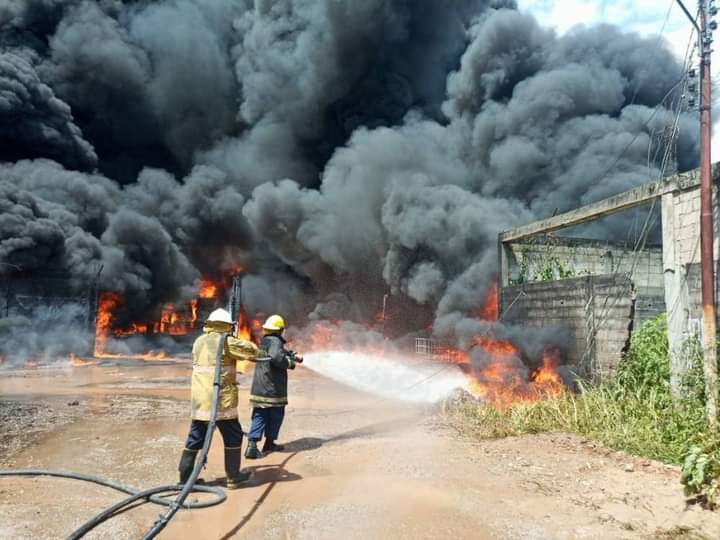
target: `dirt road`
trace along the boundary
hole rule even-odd
[[[300,539],[371,538],[565,539],[720,538],[720,515],[684,505],[675,469],[609,452],[571,435],[547,435],[483,442],[466,441],[444,426],[436,414],[425,406],[396,403],[350,389],[305,370],[296,370],[291,385],[291,400],[281,442],[287,442],[287,451],[242,464],[255,472],[249,487],[228,494],[228,502],[210,509],[180,512],[160,538],[217,539],[221,538]],[[45,467],[87,472],[144,488],[175,481],[177,462],[188,426],[189,364],[187,359],[155,365],[131,363],[116,366],[0,371],[0,468]],[[96,486],[68,480],[34,479],[0,479],[0,538],[62,538],[105,506],[119,500],[120,495]],[[97,529],[91,538],[137,538],[157,518],[159,507],[146,505],[126,513]],[[207,480],[224,477],[221,440],[216,437],[203,478]],[[249,379],[240,379],[241,402],[245,404]],[[246,429],[249,411],[241,407],[241,420]]]

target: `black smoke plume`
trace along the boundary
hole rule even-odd
[[[463,321],[474,319],[494,273],[498,231],[619,192],[659,174],[668,126],[681,114],[670,170],[694,168],[699,145],[693,116],[677,112],[678,83],[685,73],[666,45],[610,26],[580,27],[560,37],[517,9],[513,0],[315,0],[134,0],[0,0],[0,273],[31,275],[52,269],[68,272],[80,283],[102,268],[100,288],[123,293],[132,315],[141,318],[157,312],[161,304],[191,299],[202,275],[214,276],[235,264],[247,269],[243,290],[249,312],[281,311],[296,323],[327,317],[363,322],[373,318],[388,293],[410,333],[434,322],[437,333],[459,337]]]

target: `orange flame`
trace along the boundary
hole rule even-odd
[[[499,316],[499,306],[498,302],[499,298],[498,287],[498,283],[494,281],[487,294],[481,310],[480,309],[479,319],[486,321],[497,321]]]
[[[372,332],[374,325],[363,325],[357,324],[357,328],[361,333],[370,330],[364,339],[358,339],[353,326],[347,327],[336,320],[321,320],[311,322],[300,334],[290,335],[288,339],[292,342],[292,348],[305,353],[335,351],[360,352],[380,357],[387,356],[395,356],[400,352],[392,341],[386,339],[377,331]],[[402,354],[403,358],[407,358],[407,354]]]
[[[161,351],[157,352],[150,352],[141,354],[127,353],[129,354],[119,353],[110,353],[106,352],[98,355],[97,354],[98,358],[109,359],[138,359],[147,361],[158,360],[163,360],[167,358],[166,352]]]
[[[558,347],[546,347],[543,356],[542,366],[537,369],[531,376],[531,380],[537,388],[541,389],[546,394],[555,396],[559,395],[565,390],[565,386],[561,377],[557,370],[559,363],[559,357],[560,353]]]
[[[518,350],[513,344],[508,341],[504,341],[496,340],[486,336],[473,336],[473,344],[491,354],[498,355],[510,355],[517,354]]]
[[[128,354],[110,353],[106,351],[107,341],[110,334],[113,317],[113,311],[117,309],[123,305],[123,300],[121,295],[115,292],[103,291],[99,296],[96,320],[95,345],[93,356],[99,358],[138,358],[146,360],[156,360],[166,358],[165,352],[139,354]],[[112,329],[112,335],[120,337],[126,336],[138,333],[146,333],[148,328],[146,324],[133,323],[127,328],[120,328]],[[71,364],[79,366],[78,362],[86,362],[71,354]]]
[[[304,340],[303,349],[309,351],[323,351],[332,350],[336,341],[336,334],[338,330],[339,322],[330,320],[331,321],[319,321],[313,325],[312,330]]]
[[[70,356],[70,364],[74,367],[82,367],[92,365],[96,365],[97,362],[90,360],[83,359],[71,353]]]
[[[533,401],[551,396],[557,396],[565,392],[565,386],[558,371],[560,352],[557,347],[548,347],[544,352],[541,366],[527,378],[521,363],[518,350],[511,342],[476,336],[473,344],[483,352],[486,357],[481,369],[474,370],[470,373],[469,388],[473,394],[499,408],[506,408],[516,401]]]
[[[469,386],[473,393],[499,407],[506,407],[517,400],[536,400],[544,397],[560,395],[565,390],[565,386],[557,369],[560,363],[560,350],[556,347],[547,347],[543,354],[542,365],[526,378],[524,366],[519,357],[520,352],[511,342],[499,340],[486,336],[474,336],[471,344],[484,352],[484,367],[472,374]],[[498,283],[495,281],[488,292],[479,314],[480,320],[491,321],[498,320],[499,315],[498,296]]]
[[[249,319],[243,310],[239,311],[236,332],[236,336],[241,339],[256,342],[258,341],[258,337],[261,332],[261,322],[256,319],[247,320]]]
[[[198,301],[197,299],[193,299],[190,304],[191,314],[191,327],[194,329],[196,326],[198,314]]]
[[[534,379],[529,378],[518,347],[511,342],[488,335],[475,335],[466,345],[465,350],[433,342],[428,354],[437,361],[454,364],[465,374],[468,380],[468,388],[472,393],[486,402],[498,407],[505,407],[519,400],[530,400],[539,399],[548,393],[549,388],[555,393],[557,388],[562,388],[562,383],[554,370],[558,363],[546,362],[544,371]],[[388,356],[394,352],[382,342],[354,344],[354,340],[343,335],[343,326],[337,321],[316,321],[308,326],[298,345],[301,351],[359,350],[378,356]],[[556,374],[559,386],[548,387],[545,378]],[[484,367],[477,367],[473,359],[477,356],[478,363]]]
[[[506,408],[514,402],[536,400],[551,396],[557,396],[565,391],[565,385],[557,369],[560,364],[560,350],[556,347],[547,347],[544,351],[540,367],[531,373],[529,377],[519,349],[510,341],[496,338],[490,335],[474,335],[462,350],[447,346],[433,348],[432,356],[442,361],[456,363],[468,378],[468,389],[479,398],[499,408]],[[496,283],[489,291],[478,316],[482,320],[498,320],[498,289]],[[472,362],[476,355],[478,362]]]
[[[113,335],[117,337],[127,337],[127,336],[140,333],[141,334],[146,334],[148,329],[147,324],[136,323],[132,323],[129,327],[125,328],[116,328],[112,330]]]
[[[250,340],[251,338],[251,334],[250,329],[247,323],[247,318],[243,310],[241,310],[238,315],[236,335],[239,339]]]
[[[237,265],[232,265],[223,271],[222,278],[216,281],[203,277],[198,290],[198,296],[187,304],[177,306],[169,303],[162,306],[159,320],[132,323],[126,327],[120,327],[113,323],[113,312],[123,306],[123,299],[121,295],[115,292],[102,292],[99,298],[96,321],[95,356],[106,355],[107,340],[109,336],[126,337],[136,334],[156,334],[160,333],[175,336],[185,335],[196,329],[200,308],[200,300],[209,300],[216,299],[221,291],[230,287],[234,275],[240,272],[245,272],[243,268]],[[152,353],[143,356],[156,359],[165,355]]]
[[[160,332],[174,336],[186,335],[194,325],[194,321],[192,311],[192,304],[190,304],[190,314],[186,311],[178,311],[173,304],[165,304],[162,309],[159,328]]]
[[[120,306],[122,302],[121,296],[117,293],[113,292],[102,292],[99,297],[97,310],[96,321],[95,339],[94,356],[101,356],[105,351],[107,341],[113,316],[112,312]]]
[[[214,283],[206,279],[202,279],[198,294],[199,298],[207,299],[216,298],[218,294],[218,286]]]

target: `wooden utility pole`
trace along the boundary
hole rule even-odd
[[[711,71],[712,33],[718,25],[711,19],[718,13],[713,0],[698,0],[698,14],[699,24],[691,15],[681,0],[676,0],[697,30],[701,61],[700,72],[700,187],[701,206],[700,225],[702,302],[704,371],[707,421],[711,427],[717,427],[717,405],[718,393],[715,285],[713,244],[714,240],[711,167]]]

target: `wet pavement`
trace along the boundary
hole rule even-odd
[[[652,538],[659,531],[681,526],[700,531],[708,538],[720,537],[719,515],[684,507],[675,472],[655,464],[631,475],[623,471],[628,458],[600,452],[569,436],[538,436],[476,443],[450,432],[427,406],[399,403],[346,387],[301,368],[291,373],[290,402],[280,441],[288,444],[285,452],[242,464],[254,472],[246,488],[229,492],[226,503],[205,510],[181,511],[159,538],[176,539],[260,538],[264,539],[371,538],[538,538]],[[183,358],[160,362],[126,361],[84,366],[0,371],[0,468],[58,468],[102,476],[142,489],[176,481],[178,460],[189,425],[189,360]],[[40,478],[1,478],[0,483],[0,538],[63,538],[96,513],[123,498],[118,492],[81,482]],[[139,538],[163,509],[146,503],[100,526],[88,538]],[[202,478],[211,482],[224,477],[221,438],[216,435]],[[247,403],[249,375],[238,378],[241,404]],[[248,428],[249,407],[240,406],[241,423]]]

